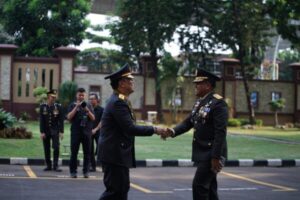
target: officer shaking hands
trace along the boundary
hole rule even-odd
[[[110,83],[114,91],[108,100],[101,119],[101,123],[100,136],[98,146],[98,157],[102,164],[104,175],[103,181],[106,188],[99,200],[127,200],[128,192],[130,187],[129,172],[129,168],[135,167],[135,149],[134,142],[135,136],[152,136],[154,133],[162,135],[168,130],[162,128],[150,126],[140,126],[135,123],[136,119],[130,102],[128,98],[130,94],[134,92],[134,78],[127,63],[119,70],[104,78],[106,79],[110,79]]]
[[[217,187],[217,173],[220,172],[224,164],[227,153],[227,145],[226,138],[227,130],[228,112],[227,105],[222,97],[213,91],[216,85],[216,81],[220,81],[219,77],[207,71],[201,69],[197,71],[197,75],[194,81],[195,85],[195,93],[198,98],[195,103],[191,113],[188,116],[188,117],[173,129],[168,129],[169,136],[175,137],[188,131],[192,128],[194,128],[194,132],[192,148],[192,160],[197,164],[197,168],[193,182],[193,200],[218,200]]]
[[[46,167],[43,171],[48,171],[52,170],[59,172],[62,170],[58,168],[59,151],[59,147],[60,143],[59,138],[63,139],[64,127],[64,114],[62,110],[62,106],[55,102],[57,95],[57,90],[50,90],[47,94],[47,102],[40,105],[40,128],[41,138],[43,141],[44,151],[45,157]],[[53,157],[53,167],[52,169],[51,154],[50,148],[51,144],[51,141],[52,139]]]

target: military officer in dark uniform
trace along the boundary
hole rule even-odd
[[[77,178],[77,158],[80,145],[82,142],[83,154],[84,154],[83,161],[83,174],[84,178],[89,178],[90,151],[91,145],[91,139],[93,122],[95,119],[92,106],[85,101],[85,97],[86,93],[84,88],[78,88],[76,94],[76,101],[70,104],[67,117],[71,124],[71,151],[70,164],[69,166],[71,178]]]
[[[217,187],[217,174],[223,167],[227,153],[227,145],[226,138],[228,114],[227,105],[222,97],[213,91],[217,82],[220,78],[209,72],[201,69],[197,71],[197,76],[193,82],[195,83],[195,91],[198,98],[194,106],[192,111],[188,117],[173,129],[168,129],[173,138],[182,134],[194,127],[194,132],[192,148],[192,161],[194,161],[197,167],[193,182],[193,200],[218,200]]]
[[[90,172],[95,172],[96,170],[96,162],[95,155],[97,151],[98,141],[100,133],[100,128],[101,126],[100,121],[104,110],[99,104],[100,99],[96,93],[91,93],[89,96],[89,100],[94,110],[95,119],[93,122],[92,136],[91,147],[91,163]],[[96,146],[95,144],[96,142]]]
[[[46,167],[43,171],[48,171],[52,170],[59,172],[62,170],[58,168],[58,166],[60,138],[63,139],[64,127],[64,116],[61,105],[55,102],[57,95],[57,90],[52,90],[47,93],[47,102],[40,105],[40,128],[41,138],[43,141],[44,151],[45,157]],[[53,157],[53,167],[52,169],[50,145],[52,139]]]
[[[130,187],[129,172],[129,168],[135,167],[134,136],[150,136],[155,133],[162,134],[167,130],[158,127],[148,126],[140,126],[135,124],[135,117],[130,102],[128,98],[130,94],[134,92],[134,84],[133,80],[134,78],[131,73],[128,65],[126,64],[118,71],[109,75],[104,79],[110,79],[113,90],[113,93],[109,99],[102,115],[101,123],[100,136],[98,146],[98,157],[102,164],[104,175],[103,181],[106,188],[99,200],[127,200],[128,192]]]

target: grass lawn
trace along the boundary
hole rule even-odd
[[[266,127],[259,127],[255,129],[249,129],[233,128],[229,128],[228,132],[230,133],[234,133],[244,135],[260,136],[262,137],[280,139],[293,141],[300,142],[300,129],[298,128],[291,128],[284,130],[268,126],[264,126]]]
[[[256,138],[235,136],[228,134],[229,159],[239,159],[243,158],[256,159],[277,158],[288,159],[299,159],[300,145],[283,144],[275,142],[260,140]],[[165,141],[161,140],[158,136],[148,137],[136,137],[136,155],[137,159],[155,158],[160,159],[190,159],[191,155],[192,131],[173,139],[168,139]],[[33,139],[0,139],[0,157],[5,158],[14,157],[43,158],[43,151],[42,142],[39,136],[39,127],[38,122],[27,122],[26,127],[33,132]],[[253,135],[287,140],[298,141],[300,142],[300,130],[298,129],[278,130],[271,127],[262,127],[255,130],[246,130],[234,128],[230,128],[228,132],[233,133],[238,133],[242,135]],[[70,141],[70,124],[66,122],[64,139],[61,143],[61,152],[64,152],[63,144],[69,145]],[[61,156],[61,158],[69,159],[69,156]]]

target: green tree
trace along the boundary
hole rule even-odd
[[[75,82],[71,81],[67,81],[63,83],[62,83],[59,88],[59,101],[66,110],[67,107],[71,102],[75,100],[76,92],[77,88],[77,84]]]
[[[0,43],[5,44],[6,44],[14,43],[14,37],[8,34],[4,29],[4,28],[2,24],[0,24]]]
[[[115,50],[111,50],[100,48],[90,48],[92,49],[88,49],[84,50],[77,54],[76,59],[77,57],[77,64],[84,66],[87,66],[89,71],[96,72],[104,72],[109,73],[117,69],[125,63],[127,62],[132,64],[132,62],[126,58],[122,52]]]
[[[166,100],[165,98],[166,103],[170,108],[170,110],[172,114],[172,123],[176,123],[177,114],[180,107],[176,101],[177,96],[176,91],[181,88],[181,86],[184,80],[183,72],[180,71],[182,63],[181,61],[178,61],[173,58],[170,53],[165,53],[158,64],[159,72],[159,76],[158,87],[161,88],[161,84],[163,83],[167,83],[168,87],[166,91]]]
[[[86,38],[90,40],[91,43],[98,43],[100,44],[104,42],[114,43],[114,41],[112,37],[110,36],[103,36],[96,33],[101,32],[107,30],[107,26],[105,25],[93,25],[95,26],[90,26],[90,27],[93,31],[91,32],[87,31],[86,36]]]
[[[263,57],[263,53],[267,45],[269,45],[269,38],[271,35],[270,31],[271,27],[271,22],[267,15],[267,7],[261,0],[249,1],[229,0],[231,1],[213,1],[210,5],[210,15],[207,15],[207,24],[210,36],[216,43],[220,43],[228,47],[233,52],[234,56],[239,59],[241,68],[241,73],[246,96],[248,110],[249,120],[251,124],[255,124],[255,114],[250,98],[250,93],[248,81],[255,75],[256,68],[260,66],[261,61]]]
[[[85,18],[90,9],[90,1],[82,0],[76,0],[72,1],[66,0],[54,0],[50,1],[46,0],[12,0],[10,1],[1,1],[0,14],[0,18],[5,30],[9,35],[13,35],[15,38],[15,44],[19,46],[17,54],[21,55],[44,56],[52,55],[52,49],[61,46],[66,46],[71,44],[75,45],[79,45],[85,37],[85,31],[89,23]]]
[[[45,87],[37,87],[33,90],[33,94],[36,99],[36,103],[41,104],[41,103],[45,103],[47,100],[47,95],[48,89]],[[34,110],[38,113],[39,113],[40,109],[39,111],[39,106]]]
[[[184,51],[184,55],[188,62],[188,66],[193,72],[196,68],[200,67],[208,70],[207,60],[211,59],[216,49],[222,48],[222,44],[218,44],[208,28],[210,23],[208,20],[211,15],[214,15],[213,11],[215,2],[211,1],[195,0],[185,2],[186,6],[186,10],[184,12],[191,18],[184,25],[180,25],[176,30],[179,35],[178,39],[180,44],[180,48]]]
[[[35,98],[36,96],[36,102],[40,104],[41,103],[43,103],[47,101],[47,95],[48,89],[45,87],[37,87],[33,90],[33,94]]]
[[[279,75],[279,79],[282,80],[289,80],[289,81],[293,80],[293,73],[292,69],[289,65],[293,63],[298,62],[300,61],[300,55],[299,51],[293,50],[285,50],[278,53],[278,57],[280,60],[281,61],[279,71],[280,69]]]
[[[280,0],[267,0],[269,10],[269,14],[272,18],[273,22],[276,27],[279,34],[281,34],[282,38],[287,39],[292,43],[293,47],[298,49],[299,51],[300,49],[300,14],[299,9],[300,11],[300,1]]]
[[[274,112],[274,124],[275,122],[274,126],[277,127],[278,127],[279,123],[278,122],[278,112],[284,108],[285,106],[285,99],[281,98],[280,99],[271,101],[270,103],[269,101],[270,109],[270,110]]]
[[[158,70],[157,63],[159,50],[163,50],[164,43],[171,40],[174,32],[178,24],[184,19],[181,14],[183,13],[184,7],[180,0],[171,1],[167,0],[146,0],[142,1],[138,0],[134,0],[130,1],[119,1],[117,14],[120,16],[120,20],[115,22],[110,25],[111,32],[116,42],[116,44],[121,46],[124,53],[129,57],[134,56],[137,58],[142,54],[146,53],[150,55],[153,64],[152,66],[156,84],[158,81]],[[162,115],[161,92],[160,88],[157,88],[155,96],[158,115],[158,120],[162,121],[163,117]]]

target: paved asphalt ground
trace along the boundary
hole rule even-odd
[[[4,165],[0,165],[0,200],[94,200],[98,199],[104,188],[102,181],[103,174],[100,172],[90,173],[91,177],[87,179],[82,178],[82,174],[79,173],[79,178],[75,179],[68,178],[68,167],[62,167],[63,172],[43,172],[43,166]],[[281,168],[269,167],[225,167],[222,173],[218,175],[219,185],[219,194],[221,200],[283,200],[300,200],[300,167],[285,167]],[[193,167],[161,167],[145,168],[142,167],[131,170],[131,189],[129,193],[129,200],[187,200],[192,199],[191,188],[191,184],[195,168]]]

